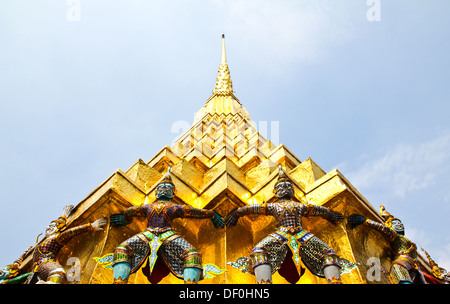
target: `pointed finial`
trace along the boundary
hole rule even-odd
[[[221,64],[227,64],[226,59],[225,41],[225,34],[222,34],[222,47],[221,60]]]
[[[217,95],[224,96],[229,96],[234,93],[233,92],[232,83],[229,69],[227,63],[226,59],[225,40],[225,36],[226,35],[222,34],[222,40],[221,59],[221,63],[220,63],[216,81],[216,84],[213,93]]]

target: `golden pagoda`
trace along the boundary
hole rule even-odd
[[[378,283],[389,283],[388,277],[380,270],[390,268],[389,243],[379,234],[371,230],[348,229],[347,216],[353,213],[358,213],[370,219],[383,222],[377,211],[337,169],[325,173],[311,158],[302,161],[283,144],[275,145],[260,134],[246,109],[234,94],[230,73],[226,58],[225,39],[222,35],[222,53],[216,82],[212,95],[197,113],[190,129],[178,138],[171,147],[165,146],[147,162],[140,159],[126,171],[118,170],[113,173],[84,199],[77,204],[68,218],[68,227],[80,225],[121,212],[127,208],[155,201],[155,189],[170,165],[173,183],[176,187],[174,202],[215,211],[224,217],[234,208],[250,204],[276,201],[276,197],[273,191],[280,165],[292,181],[295,189],[295,201],[320,205],[342,213],[346,219],[335,225],[321,218],[305,218],[302,225],[332,247],[340,257],[358,264],[357,268],[341,276],[343,284]],[[275,222],[271,217],[251,216],[240,219],[235,227],[220,229],[214,228],[211,222],[192,219],[175,220],[175,228],[203,254],[203,263],[212,263],[226,271],[216,277],[202,280],[199,284],[255,284],[255,278],[226,264],[250,253],[254,245],[274,229]],[[61,265],[65,265],[69,277],[70,270],[80,273],[79,278],[68,283],[96,284],[113,283],[113,271],[95,260],[110,253],[123,241],[146,228],[146,223],[135,219],[129,225],[118,228],[108,225],[102,233],[76,236],[59,252],[58,259]],[[326,280],[315,276],[305,268],[305,272],[296,284],[326,284]],[[131,275],[128,282],[138,284],[150,284],[141,269]],[[182,280],[169,273],[160,283],[183,284]],[[273,284],[288,284],[287,280],[276,272],[273,277]],[[29,271],[31,266],[31,253],[22,262],[22,271]],[[419,261],[423,270],[431,271],[430,265],[419,255]],[[73,264],[72,257],[76,257],[77,265]],[[382,273],[378,277],[374,275],[377,271]],[[381,268],[377,267],[376,261],[380,262]]]

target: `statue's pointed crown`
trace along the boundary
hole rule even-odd
[[[279,165],[279,169],[277,183],[276,181],[275,187],[278,183],[282,182],[287,181],[291,182],[292,181],[288,178],[281,165]]]
[[[172,180],[171,173],[171,167],[169,166],[167,170],[167,171],[163,177],[163,178],[159,184],[165,183],[169,183],[173,185],[174,189],[175,187],[175,185]]]
[[[384,221],[386,226],[391,227],[392,225],[391,221],[395,219],[395,220],[399,220],[399,219],[395,217],[387,211],[385,207],[381,204],[380,205],[380,211],[379,213],[381,217],[382,217]]]
[[[431,266],[435,267],[433,266],[438,266],[436,262],[432,259],[428,252],[421,246],[421,249],[425,254],[427,258],[431,265]]]
[[[441,267],[434,261],[426,250],[421,246],[421,249],[425,254],[429,262],[432,267],[432,274],[437,278],[441,280],[445,277],[443,276],[446,275],[448,273],[446,269]]]
[[[56,224],[58,231],[62,231],[67,228],[67,219],[71,213],[73,211],[74,207],[73,205],[66,205],[63,209],[63,214],[53,221],[52,222],[56,223]]]

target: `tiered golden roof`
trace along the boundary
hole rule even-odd
[[[234,95],[230,73],[226,59],[224,35],[222,37],[222,54],[216,83],[212,95],[197,113],[192,127],[176,141],[172,147],[165,146],[147,162],[140,159],[126,171],[117,170],[75,207],[68,219],[70,226],[79,225],[98,218],[120,212],[130,206],[154,202],[156,186],[170,165],[172,180],[176,187],[175,202],[200,208],[213,209],[225,217],[234,207],[255,203],[270,202],[275,200],[273,189],[278,177],[278,168],[280,164],[294,185],[296,200],[325,206],[342,213],[346,216],[356,212],[374,220],[382,221],[377,211],[351,184],[337,169],[326,173],[310,158],[302,161],[283,145],[275,145],[260,134],[246,109]],[[185,235],[186,239],[203,253],[203,263],[213,263],[228,271],[216,278],[204,280],[199,283],[254,283],[254,277],[227,266],[227,262],[233,261],[238,257],[248,255],[255,244],[273,230],[275,222],[269,217],[240,218],[235,228],[215,229],[210,221],[192,220],[186,219],[175,222],[175,228]],[[363,231],[357,236],[355,230],[348,230],[346,221],[334,225],[322,219],[304,219],[304,227],[314,233],[333,248],[342,257],[360,264],[356,270],[342,276],[343,283],[367,283],[366,274],[372,265],[366,265],[369,258],[378,257],[385,269],[389,269],[389,245],[374,231]],[[112,270],[101,267],[93,258],[113,252],[116,246],[129,237],[146,228],[145,223],[134,220],[131,224],[120,228],[107,228],[105,232],[87,237],[79,236],[60,252],[59,260],[64,266],[68,257],[79,257],[81,261],[81,283],[112,283]],[[324,279],[316,277],[307,270],[298,283],[326,283]],[[149,283],[140,270],[130,276],[129,283]],[[160,283],[184,283],[171,274],[163,279]],[[278,273],[273,276],[273,283],[288,283]],[[388,279],[382,275],[379,283],[387,283]],[[30,267],[29,256],[23,266]]]

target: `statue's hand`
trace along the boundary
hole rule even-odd
[[[107,218],[105,217],[103,218],[101,218],[95,221],[91,224],[94,231],[99,231],[103,230],[103,225],[104,227],[107,223]]]
[[[215,228],[219,228],[217,227],[223,228],[224,226],[224,220],[222,216],[216,212],[214,210],[214,217],[211,219],[213,224]]]
[[[226,222],[226,226],[229,227],[236,225],[237,221],[238,221],[239,217],[237,214],[237,212],[238,208],[234,208],[227,216],[225,222]]]
[[[117,227],[125,226],[125,225],[129,224],[128,220],[127,222],[124,214],[114,214],[110,216],[110,222],[112,226]]]
[[[327,219],[331,222],[333,223],[337,222],[342,221],[344,217],[343,217],[342,213],[334,211],[330,211],[330,213]]]
[[[348,221],[350,224],[350,228],[352,229],[364,223],[366,219],[365,217],[357,214],[353,214],[348,217]]]

